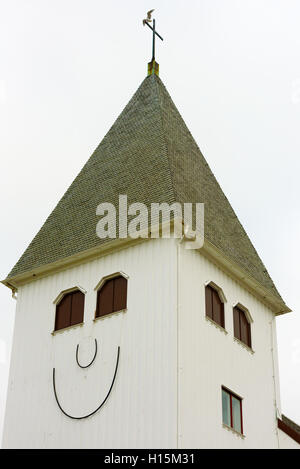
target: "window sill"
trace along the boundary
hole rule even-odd
[[[234,341],[240,345],[253,355],[255,352],[252,348],[247,345],[239,339],[235,337],[234,336]]]
[[[219,324],[217,323],[209,317],[207,316],[205,316],[205,318],[209,323],[217,328],[222,332],[227,335],[228,333],[225,328],[224,328]]]
[[[236,435],[236,436],[241,438],[244,439],[245,439],[245,435],[239,432],[233,428],[223,423],[222,425],[223,427],[224,428],[229,431]]]
[[[53,336],[66,331],[72,329],[83,326],[84,324],[84,322],[83,322],[69,326],[66,327],[61,329],[55,330],[54,329],[51,333]]]
[[[106,318],[110,317],[114,315],[119,315],[117,314],[125,313],[127,312],[127,308],[122,310],[121,310],[110,313],[102,316],[96,317],[93,319],[93,322],[96,322],[100,320],[104,320]]]

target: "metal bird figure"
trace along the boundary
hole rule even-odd
[[[145,26],[146,23],[152,22],[151,16],[153,11],[155,10],[153,9],[147,12],[147,18],[143,20],[143,25]]]

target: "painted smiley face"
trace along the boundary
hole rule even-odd
[[[97,413],[107,400],[110,394],[114,384],[117,373],[119,363],[120,351],[120,346],[118,346],[116,362],[115,369],[112,381],[109,389],[104,399],[97,408],[88,414],[83,416],[73,416],[66,412],[62,407],[59,401],[56,388],[55,372],[55,368],[53,368],[53,389],[55,398],[58,406],[63,414],[68,417],[75,420],[79,420],[87,418]],[[95,337],[95,352],[93,358],[89,364],[84,366],[79,363],[78,353],[79,349],[79,344],[77,345],[76,350],[76,360],[77,364],[80,368],[85,369],[91,366],[94,362],[96,358],[98,349],[97,340]]]

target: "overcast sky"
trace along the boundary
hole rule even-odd
[[[109,0],[0,0],[0,177],[1,225],[0,277],[4,279],[146,75],[147,63],[151,58],[151,31],[141,25],[148,9],[154,8],[158,30],[165,40],[157,44],[157,59],[160,64],[160,76],[259,253],[282,296],[294,312],[277,319],[282,408],[285,414],[300,424],[300,342],[299,251],[300,227],[299,207],[300,191],[300,143],[299,132],[300,110],[300,0],[150,0]],[[0,285],[0,436],[3,418],[14,317],[15,302],[7,288]]]

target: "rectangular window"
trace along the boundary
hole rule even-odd
[[[222,387],[222,414],[223,424],[224,424],[232,428],[239,433],[243,434],[242,409],[242,399],[237,396],[228,390]]]

